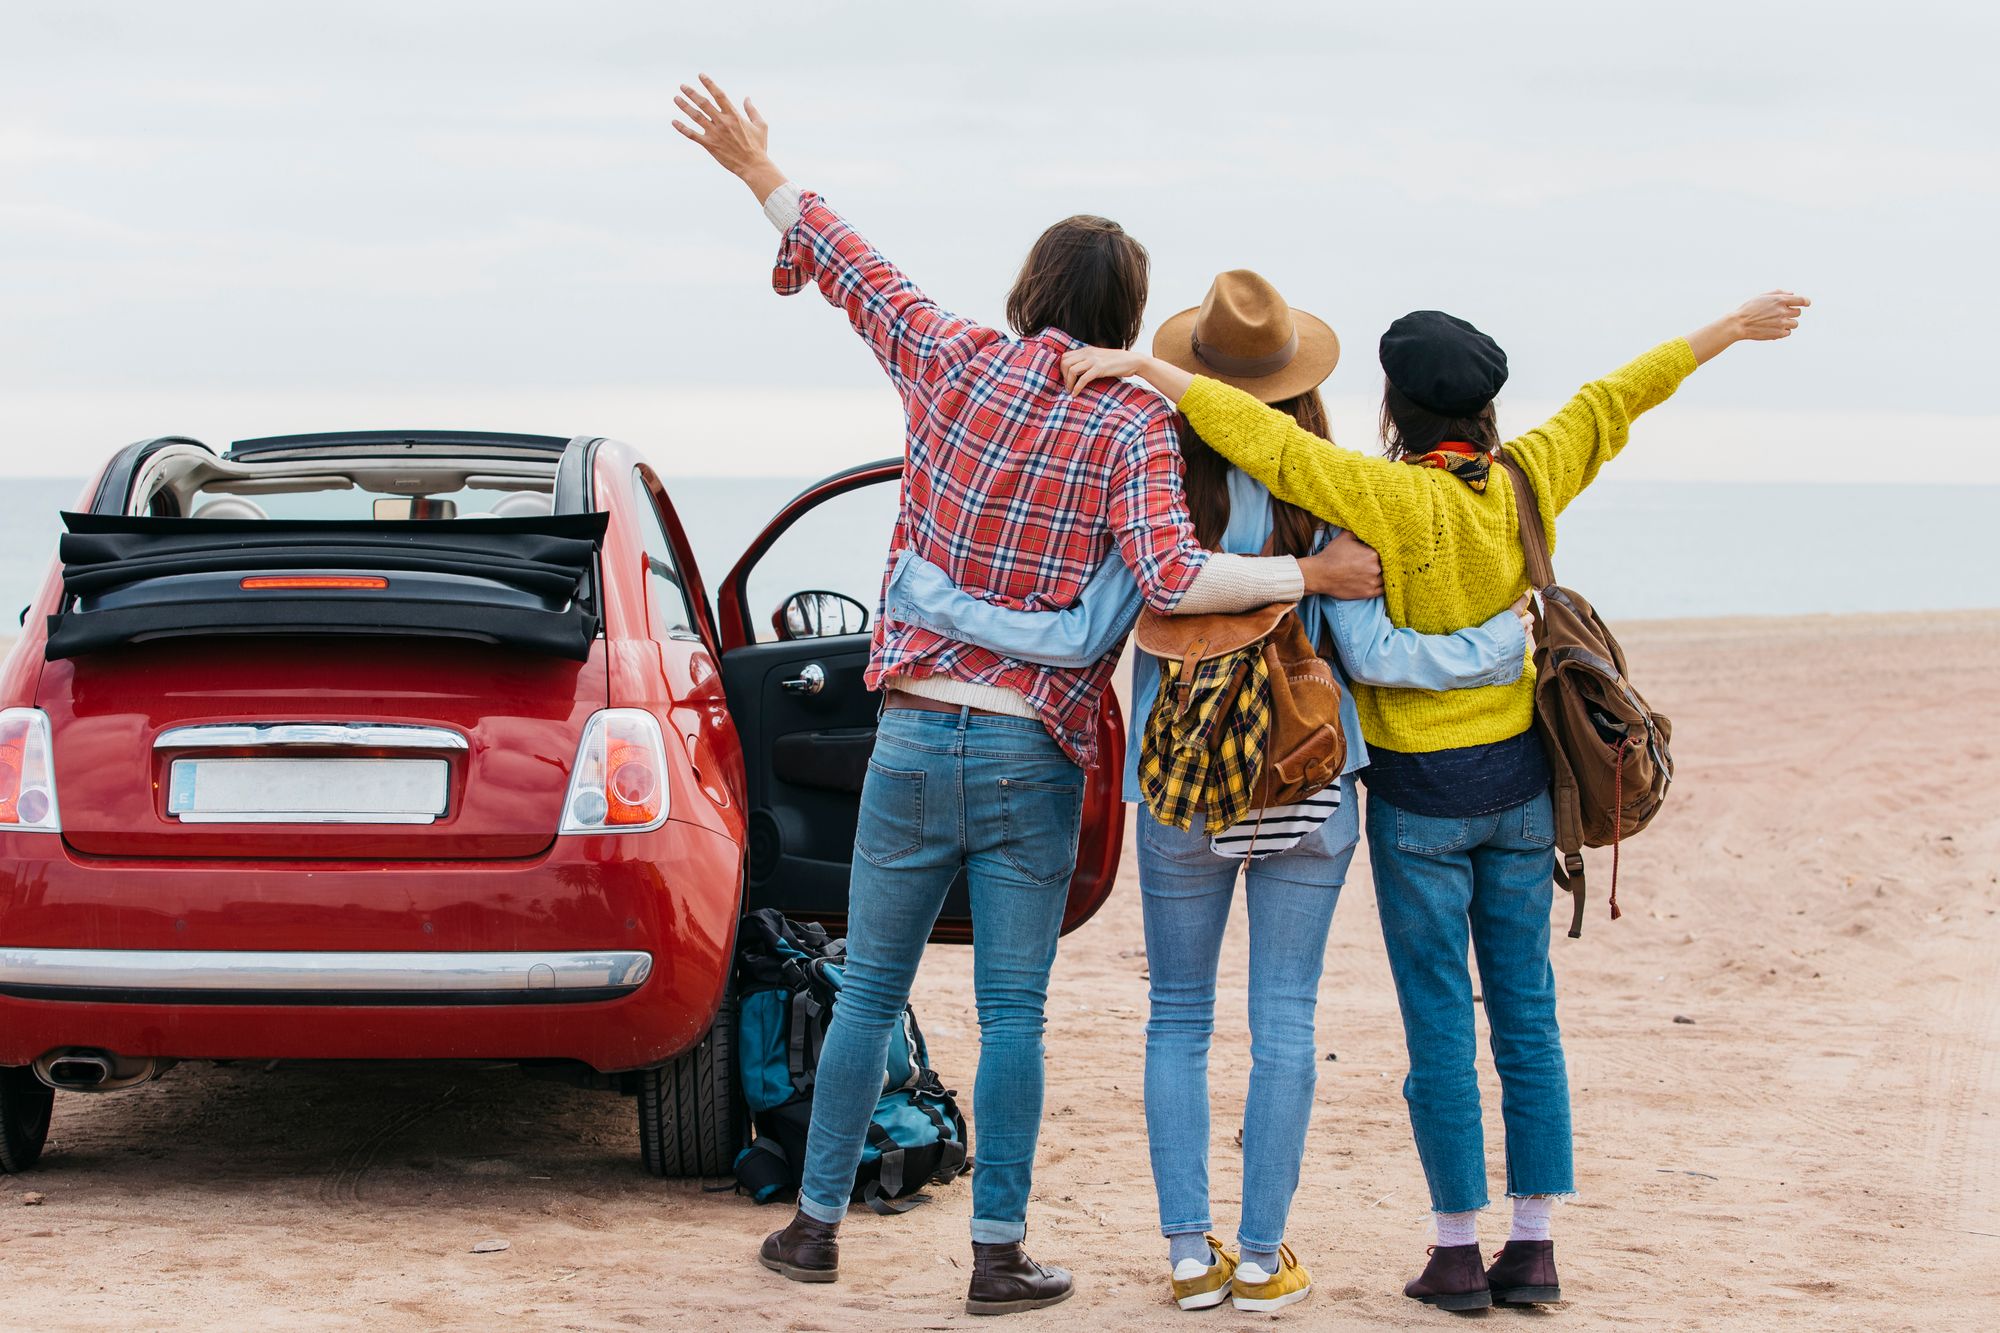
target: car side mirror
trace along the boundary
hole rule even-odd
[[[797,640],[857,634],[867,629],[870,621],[869,610],[855,599],[831,591],[810,590],[797,593],[786,599],[772,615],[772,624],[780,640]]]

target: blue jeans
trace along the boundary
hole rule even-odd
[[[968,876],[974,934],[974,978],[981,1038],[973,1117],[977,1137],[971,1230],[975,1243],[998,1243],[1022,1239],[1042,1111],[1044,1004],[1077,851],[1085,775],[1035,720],[891,708],[883,713],[862,794],[850,891],[847,968],[818,1066],[799,1208],[819,1221],[838,1222],[846,1212],[872,1111],[882,1091],[889,1041],[906,1004],[925,945],[949,889],[962,868]]]
[[[1249,1249],[1271,1250],[1281,1242],[1299,1176],[1316,1083],[1315,1008],[1330,923],[1359,836],[1358,804],[1352,778],[1346,778],[1341,809],[1312,835],[1282,854],[1247,863],[1213,854],[1201,819],[1186,833],[1140,814],[1137,838],[1150,989],[1145,1072],[1145,1103],[1150,1155],[1164,1236],[1211,1231],[1208,1181],[1210,1118],[1207,1070],[1213,1029],[1219,953],[1239,872],[1244,876],[1249,920],[1249,1019],[1252,1066],[1243,1119],[1243,1197],[1238,1242]]]
[[[1573,1193],[1570,1103],[1549,949],[1554,863],[1554,818],[1546,792],[1526,804],[1472,819],[1414,815],[1370,794],[1367,823],[1380,917],[1411,1060],[1403,1090],[1435,1211],[1458,1212],[1484,1208],[1489,1201],[1477,1074],[1474,999],[1467,961],[1468,939],[1479,970],[1494,1064],[1501,1084],[1509,1196]]]

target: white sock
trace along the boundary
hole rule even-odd
[[[1477,1223],[1478,1215],[1477,1210],[1453,1213],[1438,1212],[1434,1214],[1437,1242],[1440,1247],[1450,1247],[1477,1244]]]
[[[1510,1240],[1542,1241],[1551,1239],[1551,1215],[1555,1199],[1545,1196],[1533,1197],[1518,1197],[1514,1198]]]

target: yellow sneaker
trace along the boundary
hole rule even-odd
[[[1237,1270],[1237,1259],[1222,1247],[1212,1234],[1205,1237],[1216,1257],[1212,1265],[1203,1265],[1196,1259],[1183,1260],[1172,1272],[1171,1283],[1175,1303],[1183,1310],[1206,1309],[1221,1305],[1230,1294],[1233,1277]]]
[[[1288,1245],[1280,1245],[1280,1270],[1275,1274],[1268,1274],[1257,1264],[1248,1261],[1237,1267],[1231,1284],[1234,1307],[1241,1310],[1270,1312],[1307,1298],[1311,1290],[1311,1275],[1298,1261]]]

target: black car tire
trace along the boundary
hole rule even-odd
[[[51,1124],[54,1090],[42,1083],[29,1067],[0,1067],[0,1173],[18,1173],[32,1168],[41,1157]]]
[[[641,1156],[648,1171],[657,1177],[712,1178],[732,1175],[736,1156],[746,1144],[745,1121],[734,1056],[736,1005],[733,984],[725,994],[710,1030],[696,1046],[665,1066],[636,1074]]]

